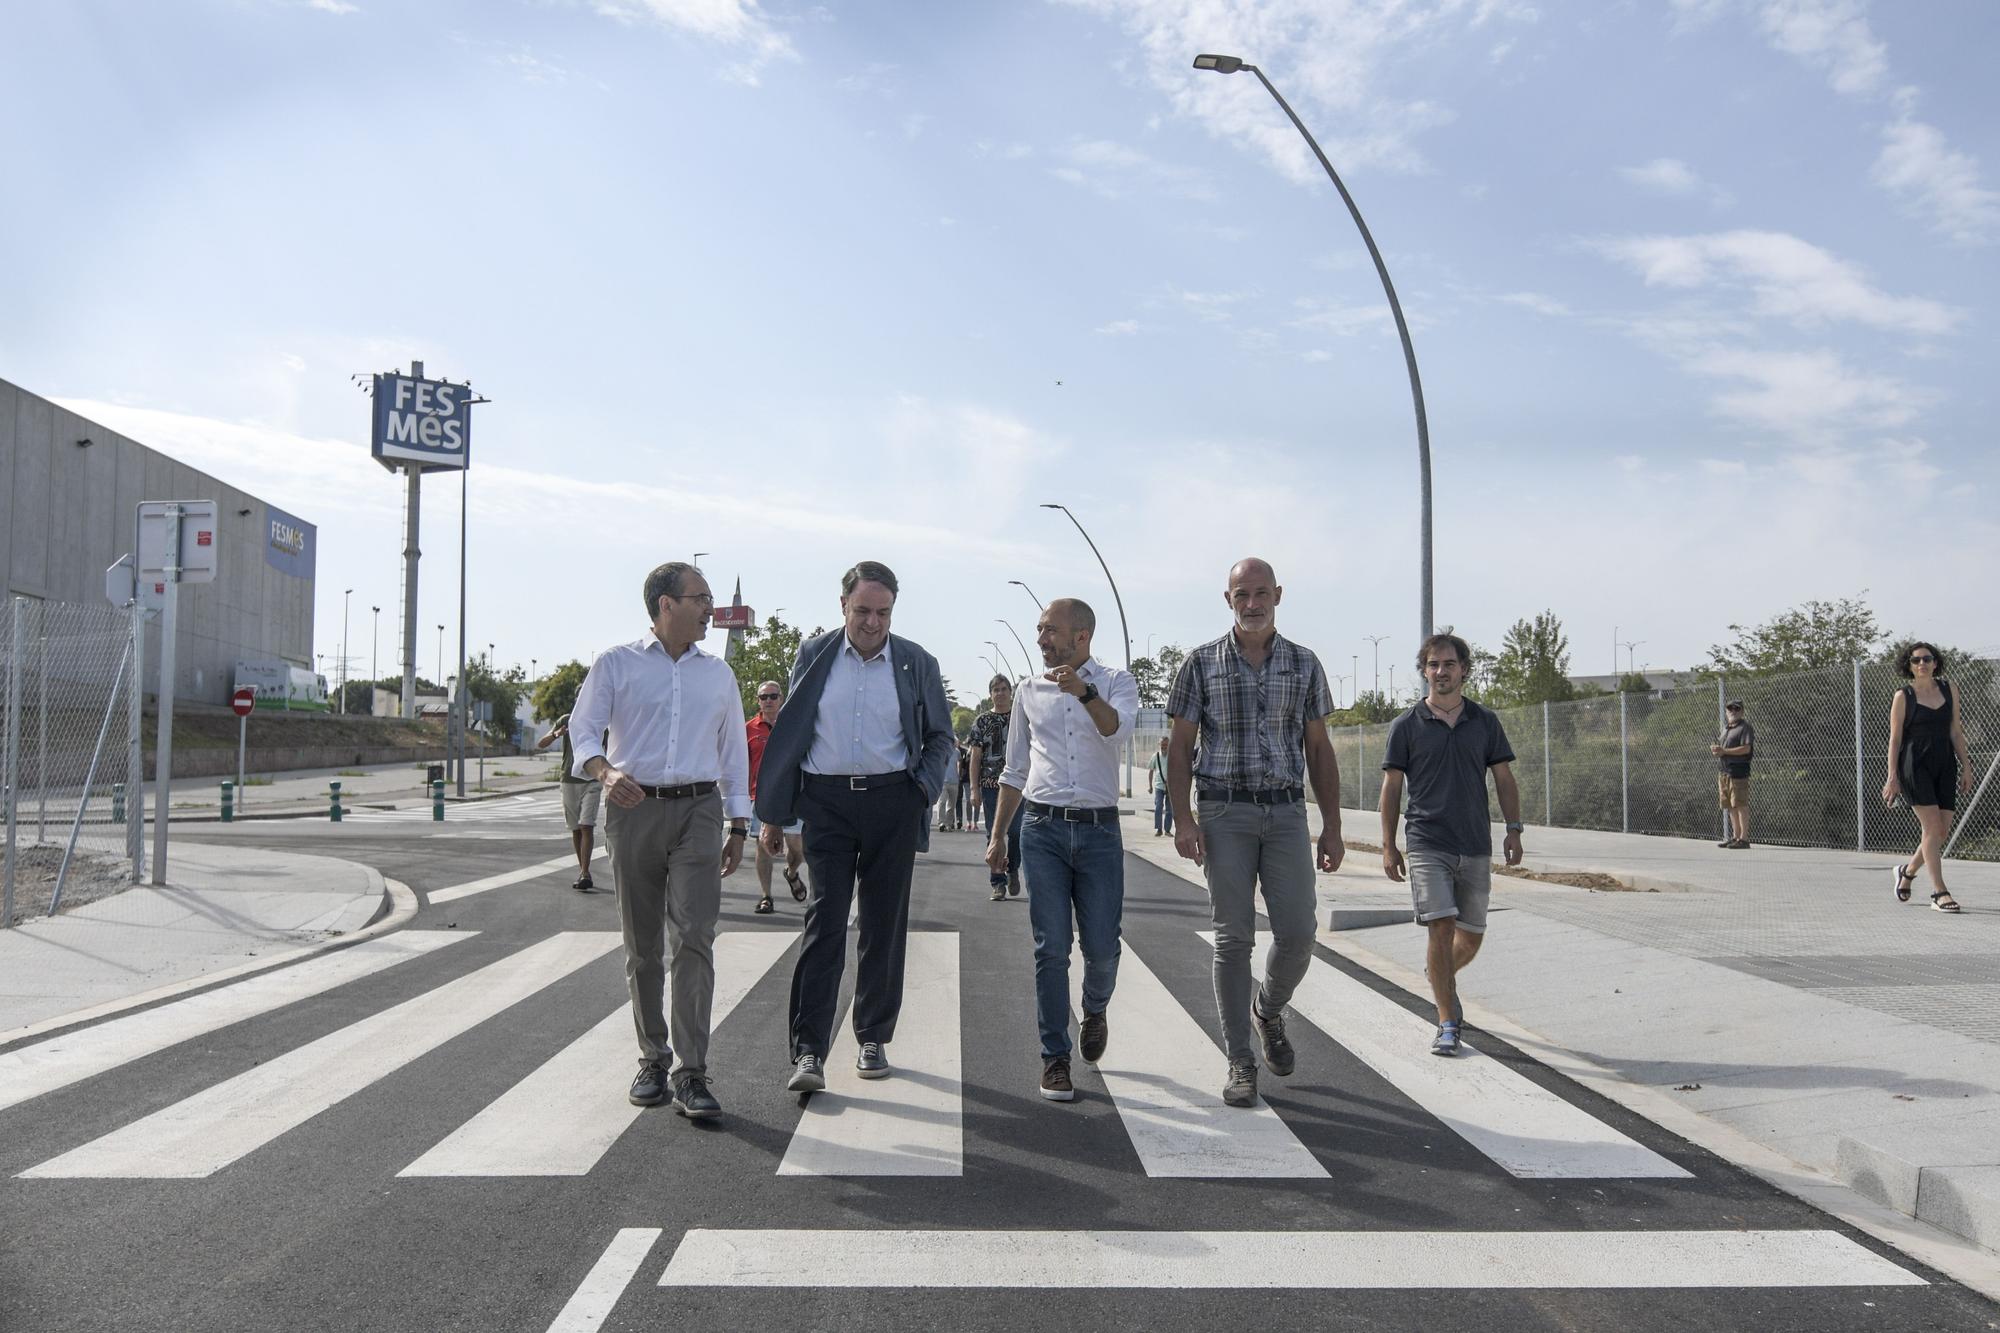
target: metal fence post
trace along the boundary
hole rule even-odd
[[[1545,699],[1542,703],[1545,812],[1544,827],[1553,827],[1550,702]]]
[[[130,867],[130,883],[143,884],[145,858],[144,837],[146,803],[143,782],[143,655],[145,624],[143,607],[136,592],[131,608],[132,676],[128,705],[126,836],[126,849]]]
[[[36,844],[46,842],[48,749],[47,742],[48,695],[48,605],[40,601],[37,606],[37,632],[38,644],[37,663],[38,701],[37,726],[37,784],[38,803]]]
[[[0,776],[4,776],[4,792],[0,792],[0,801],[4,801],[5,844],[0,859],[4,861],[4,868],[0,868],[0,928],[12,926],[14,919],[19,762],[19,714],[21,699],[20,665],[23,653],[23,598],[15,597],[9,605],[9,652],[6,672],[4,737],[0,739],[0,750],[4,750],[4,761],[0,765]]]
[[[1852,686],[1856,851],[1865,850],[1865,801],[1861,683],[1861,661],[1857,658],[1852,665]]]
[[[1619,726],[1621,781],[1621,832],[1630,833],[1629,788],[1629,748],[1627,740],[1627,692],[1620,688],[1619,695]]]

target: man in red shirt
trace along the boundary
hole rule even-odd
[[[751,796],[754,801],[763,753],[784,698],[784,687],[774,680],[759,684],[756,693],[758,711],[746,722],[746,736],[749,754],[749,781]],[[807,895],[805,883],[798,872],[804,858],[803,825],[802,820],[784,829],[787,866],[783,873],[795,900],[803,902]],[[762,895],[754,910],[761,915],[774,911],[770,888],[775,860],[758,839],[761,825],[753,814],[751,837],[757,848],[756,867]]]

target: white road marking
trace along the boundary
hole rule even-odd
[[[390,822],[433,823],[520,821],[542,818],[559,818],[562,813],[561,798],[523,794],[448,805],[445,821],[435,821],[430,800],[391,809],[375,809],[365,805],[351,806],[342,812],[344,821],[363,823]],[[366,798],[347,794],[345,799],[363,802]]]
[[[548,1333],[597,1333],[663,1231],[659,1228],[623,1228],[618,1231],[604,1252],[550,1326]]]
[[[1689,1172],[1464,1042],[1455,1058],[1436,1057],[1428,1052],[1436,1027],[1322,960],[1315,958],[1290,1003],[1298,1014],[1345,1047],[1403,1094],[1515,1177],[1559,1179],[1634,1178],[1692,1178]]]
[[[1261,1097],[1252,1107],[1231,1107],[1220,1100],[1228,1065],[1226,1056],[1127,943],[1123,950],[1115,993],[1109,1011],[1109,1042],[1103,1058],[1096,1066],[1148,1176],[1187,1178],[1325,1178],[1328,1172]],[[1081,953],[1071,963],[1072,1000],[1080,1011]]]
[[[149,1009],[0,1054],[0,1110],[12,1106],[191,1039],[321,993],[478,934],[472,931],[423,931],[407,930]]]
[[[428,904],[433,906],[544,876],[549,873],[576,864],[574,853],[509,871],[466,882],[429,892],[426,896]],[[606,858],[608,854],[603,844],[599,843],[593,851],[593,860]]]
[[[625,1003],[398,1174],[419,1177],[452,1176],[466,1177],[579,1176],[587,1174],[643,1111],[626,1100],[625,1083],[634,1069],[635,1043],[630,1005]],[[788,932],[749,931],[720,933],[715,942],[716,987],[712,1001],[711,1028],[717,1028],[791,946],[794,937]]]
[[[564,932],[291,1051],[21,1173],[23,1178],[199,1178],[209,1176],[396,1070],[622,944],[616,932]]]
[[[837,1022],[834,1046],[826,1059],[827,1089],[811,1096],[777,1173],[781,1175],[835,1176],[960,1176],[963,1172],[959,935],[945,932],[911,932],[907,940],[905,994],[895,1039],[887,1049],[893,1072],[883,1080],[861,1080],[853,1070],[858,1047],[848,1014]]]
[[[660,1286],[855,1288],[1439,1289],[1604,1289],[1916,1286],[1925,1280],[1832,1231],[1411,1232],[1407,1231],[1083,1231],[697,1230],[687,1232],[660,1280]]]

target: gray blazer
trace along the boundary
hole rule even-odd
[[[784,703],[765,747],[759,769],[755,810],[762,823],[785,826],[794,822],[804,766],[814,740],[818,710],[827,676],[844,639],[845,629],[837,629],[802,643]],[[936,800],[944,785],[956,749],[939,665],[933,656],[913,642],[892,634],[887,641],[894,670],[903,729],[910,757],[907,769],[923,791],[926,807]],[[926,810],[918,849],[928,848],[929,817]]]

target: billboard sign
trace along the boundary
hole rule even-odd
[[[753,628],[755,624],[753,608],[743,605],[714,607],[711,623],[712,628],[732,630],[747,630]]]
[[[177,503],[180,511],[178,565],[180,583],[207,583],[216,579],[219,535],[216,501],[142,502],[137,506],[137,541],[139,578],[161,581],[170,563],[167,536],[169,507]]]
[[[289,575],[309,579],[315,575],[316,526],[267,504],[263,534],[264,556],[269,566]]]
[[[464,469],[469,465],[470,409],[475,396],[469,386],[397,374],[373,375],[373,421],[370,452],[384,467],[394,471],[413,462],[425,470]]]

